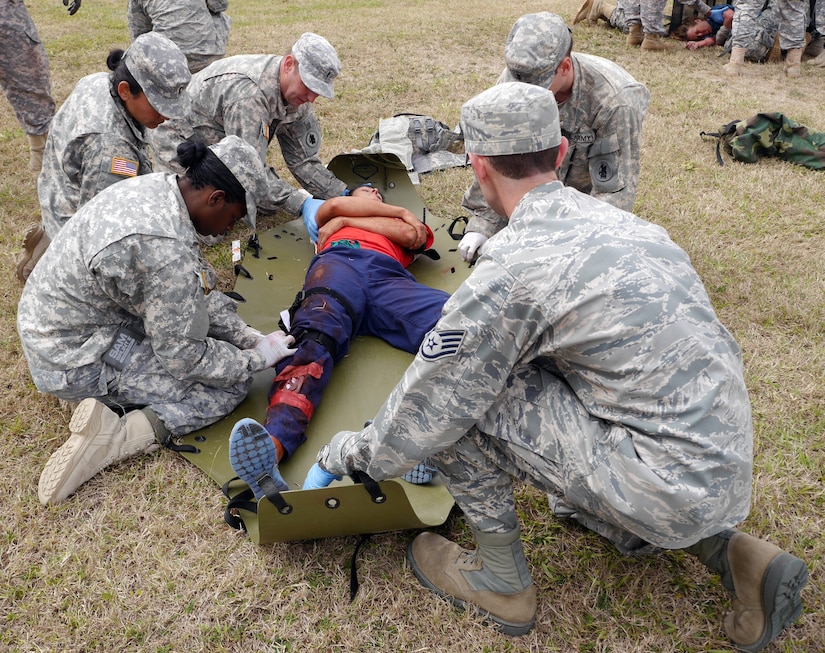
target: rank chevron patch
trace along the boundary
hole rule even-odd
[[[465,335],[465,330],[454,330],[438,331],[432,330],[425,338],[420,348],[419,353],[425,360],[432,361],[449,356],[455,355],[459,350]]]

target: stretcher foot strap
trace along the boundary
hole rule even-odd
[[[363,544],[364,544],[371,538],[371,534],[362,534],[359,539],[354,550],[351,560],[350,581],[350,602],[351,604],[354,600],[359,588],[359,583],[357,575],[357,556]]]

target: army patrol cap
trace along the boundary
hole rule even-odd
[[[257,203],[258,199],[266,194],[265,170],[259,155],[251,145],[236,135],[225,136],[219,143],[208,146],[230,171],[246,192],[246,211],[245,220],[252,228],[256,226]]]
[[[552,82],[559,64],[570,50],[572,43],[571,30],[560,16],[547,12],[532,14],[526,14],[517,19],[508,36],[505,46],[504,58],[510,81],[518,81],[548,88]]]
[[[169,39],[155,32],[148,32],[137,37],[124,53],[123,60],[130,73],[141,87],[148,101],[155,110],[167,119],[176,119],[185,116],[189,110],[190,101],[186,89],[191,77],[186,58],[182,51]]]
[[[520,154],[543,151],[561,145],[561,135],[558,108],[553,93],[545,88],[519,82],[505,82],[492,87],[466,102],[461,109],[461,123],[466,152],[484,156],[494,156]]]
[[[324,38],[316,34],[308,32],[302,35],[295,43],[292,48],[292,53],[298,63],[299,74],[305,86],[314,93],[326,98],[334,98],[333,84],[341,69],[341,63],[333,46]]]

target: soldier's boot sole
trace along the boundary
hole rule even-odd
[[[69,426],[71,434],[68,440],[52,454],[41,473],[38,485],[38,498],[43,505],[62,502],[72,494],[83,484],[112,462],[108,453],[113,437],[111,410],[94,399],[84,399],[78,406],[72,416]],[[110,423],[108,428],[104,426],[104,422]]]
[[[50,241],[43,228],[41,223],[31,225],[24,236],[22,247],[23,250],[19,256],[16,266],[16,275],[19,281],[25,283],[37,263],[49,245]]]

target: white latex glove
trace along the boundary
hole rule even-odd
[[[254,347],[264,355],[266,368],[271,367],[284,358],[294,354],[297,350],[289,347],[295,343],[295,338],[279,330],[270,333],[260,339]]]
[[[462,259],[467,262],[471,262],[475,256],[478,250],[488,239],[487,237],[477,232],[467,232],[460,241],[458,247],[458,251]]]

